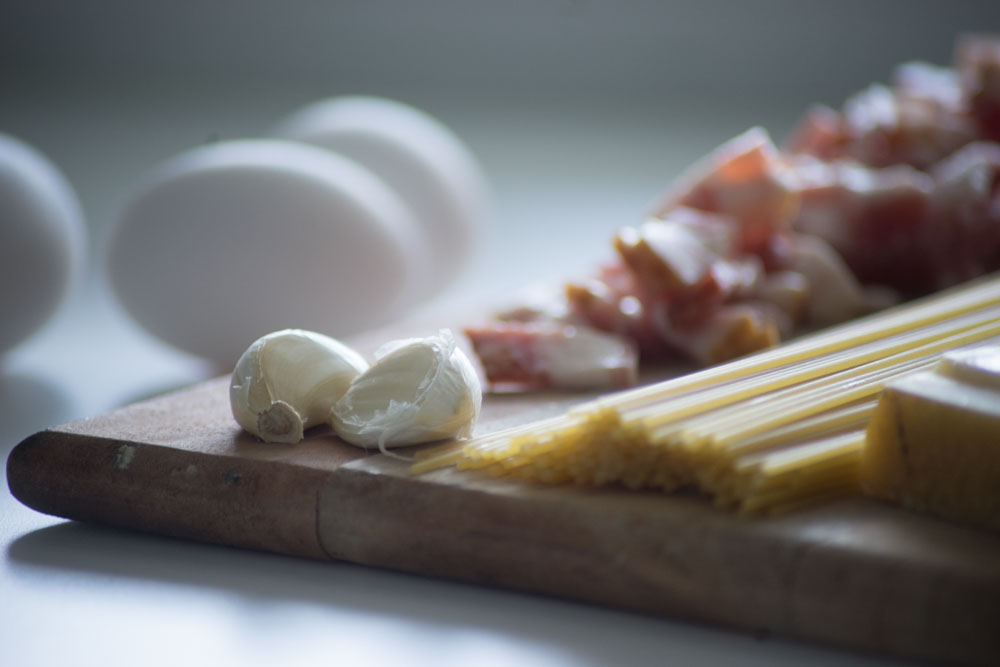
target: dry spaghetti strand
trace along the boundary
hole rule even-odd
[[[882,388],[894,379],[933,365],[945,351],[1000,339],[1000,278],[993,278],[809,336],[781,347],[678,378],[598,398],[552,418],[420,452],[412,469],[415,474],[447,466],[538,482],[588,485],[621,484],[630,488],[695,489],[712,497],[718,505],[746,514],[780,512],[856,491],[865,427]]]

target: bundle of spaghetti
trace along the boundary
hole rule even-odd
[[[451,465],[529,481],[595,486],[618,483],[630,488],[691,489],[711,497],[717,505],[745,513],[776,512],[856,491],[865,427],[883,387],[898,377],[932,367],[944,352],[1000,339],[1000,280],[999,276],[812,335],[771,350],[682,377],[588,401],[559,416],[420,453],[412,470],[417,473]]]

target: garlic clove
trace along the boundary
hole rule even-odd
[[[449,438],[469,436],[481,409],[482,386],[472,362],[458,346],[451,331],[443,330],[437,335],[425,338],[407,339],[386,344],[376,352],[376,362],[366,371],[355,378],[347,392],[335,403],[330,414],[331,425],[339,437],[352,444],[366,448],[377,448],[384,452],[388,448],[417,444]]]
[[[296,443],[303,439],[305,429],[325,422],[330,408],[345,392],[353,379],[368,368],[368,364],[360,354],[337,340],[311,331],[289,329],[271,333],[256,340],[241,356],[234,369],[230,389],[230,403],[234,418],[248,432],[267,442]]]

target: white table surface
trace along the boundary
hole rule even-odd
[[[884,663],[882,659],[771,637],[763,637],[570,602],[384,571],[345,563],[321,563],[78,524],[38,514],[15,501],[4,486],[0,494],[0,665],[251,665],[306,664],[533,665],[856,665]],[[119,199],[144,168],[210,136],[225,138],[262,134],[285,112],[326,92],[294,87],[262,96],[255,90],[183,91],[151,87],[124,95],[111,87],[74,96],[72,105],[57,103],[67,91],[26,90],[4,101],[1,129],[35,143],[64,169],[77,188],[93,229],[91,269],[47,327],[5,357],[0,372],[0,451],[5,457],[18,441],[41,428],[96,414],[216,374],[216,369],[161,344],[133,325],[111,298],[100,276],[99,246]],[[481,158],[494,187],[496,214],[487,242],[463,279],[428,308],[452,313],[470,300],[499,298],[530,281],[558,280],[580,274],[607,252],[607,242],[616,227],[638,221],[646,204],[682,166],[744,127],[749,116],[782,133],[800,108],[776,104],[743,108],[741,115],[697,99],[644,108],[587,105],[567,114],[565,106],[501,106],[422,99],[418,94],[407,100],[434,112],[457,131]]]

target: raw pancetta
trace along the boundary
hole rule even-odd
[[[560,297],[544,308],[517,308],[467,331],[492,386],[531,390],[559,387],[619,387],[635,381],[638,360],[678,357],[709,365],[768,347],[797,333],[847,320],[1000,268],[1000,40],[977,35],[959,40],[953,68],[911,62],[898,67],[888,85],[875,84],[849,98],[840,111],[819,105],[807,111],[780,151],[765,130],[756,126],[722,145],[676,178],[645,220],[619,230],[613,239],[614,259],[591,274],[569,282]]]

